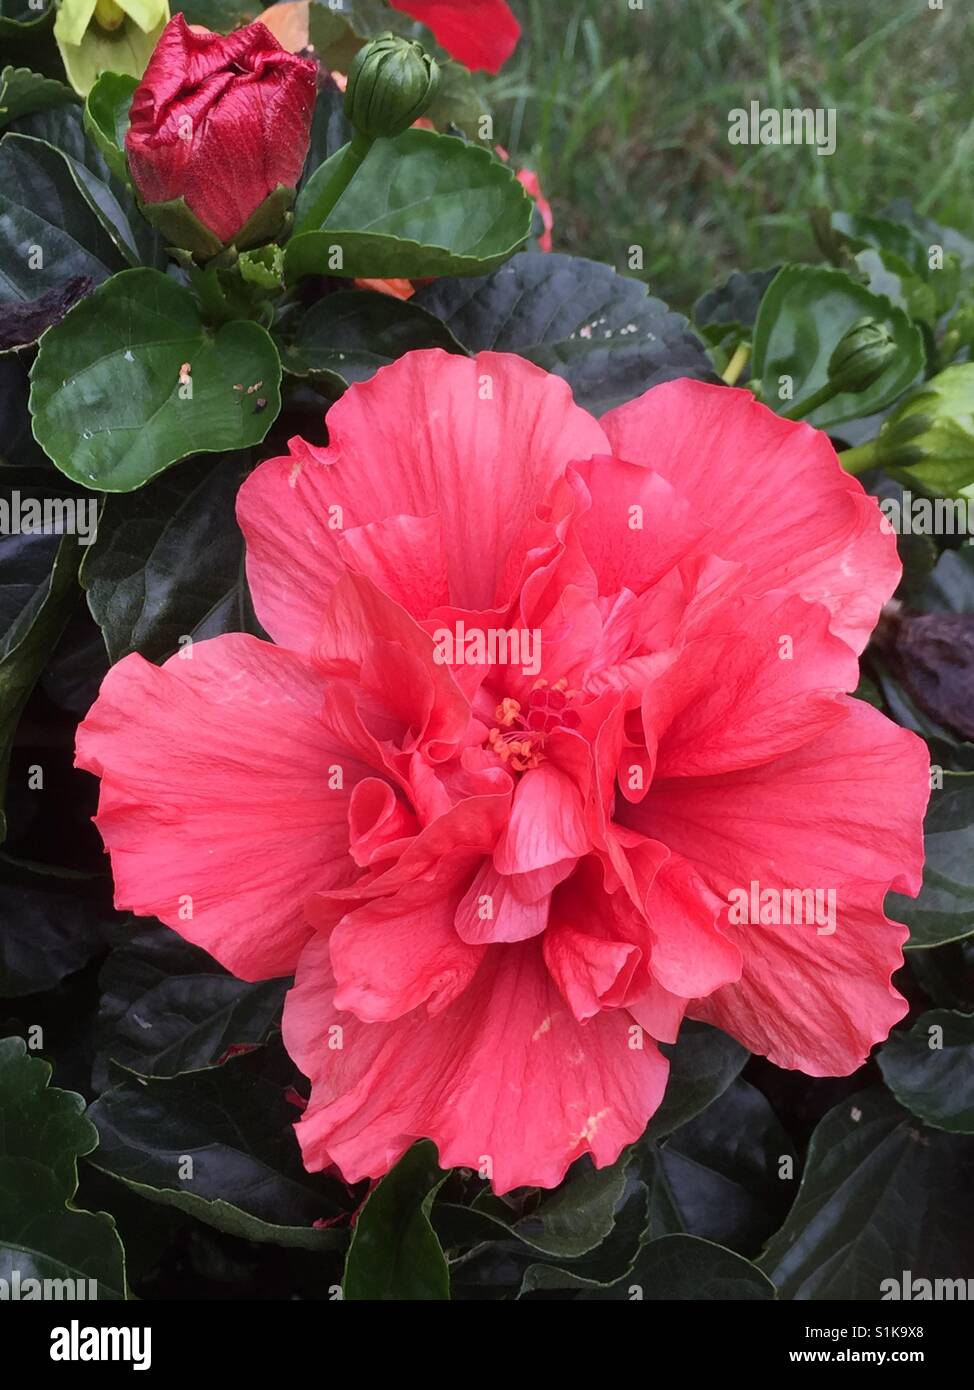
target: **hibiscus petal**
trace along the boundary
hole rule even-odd
[[[349,804],[350,853],[361,868],[391,856],[395,858],[397,842],[416,833],[418,824],[412,811],[398,798],[388,782],[377,778],[366,778],[359,782],[352,791]]]
[[[687,1008],[688,999],[670,993],[653,978],[645,993],[630,1001],[627,1007],[635,1020],[654,1040],[667,1043],[676,1043]]]
[[[811,1076],[847,1075],[861,1067],[873,1045],[886,1039],[894,1025],[908,1012],[908,1003],[890,984],[891,975],[902,965],[902,945],[908,930],[887,918],[882,909],[882,893],[873,885],[842,879],[836,890],[836,929],[833,935],[819,935],[816,926],[741,926],[736,933],[745,961],[741,982],[726,986],[690,1007],[691,1016],[714,1024],[780,1067],[798,1069]]]
[[[433,757],[443,753],[442,744],[453,750],[470,725],[469,705],[451,676],[448,667],[435,661],[433,639],[398,605],[363,576],[351,573],[344,575],[330,592],[322,613],[314,655],[315,664],[327,675],[350,680],[382,702],[402,727],[399,732],[405,749],[421,741]]]
[[[358,872],[348,853],[348,801],[354,783],[371,772],[331,738],[317,716],[323,693],[322,679],[303,660],[249,636],[236,633],[193,645],[189,659],[176,655],[159,669],[133,653],[111,669],[77,736],[77,765],[103,778],[98,827],[112,858],[117,908],[157,917],[209,953],[241,979],[258,980],[292,973],[310,930],[302,908],[313,892],[350,883]]]
[[[613,941],[593,936],[563,921],[553,923],[543,938],[543,952],[546,965],[576,1019],[582,1023],[598,1014],[604,1008],[617,1007],[622,1003],[633,975],[640,961],[639,948],[629,943]]]
[[[529,939],[544,931],[548,921],[549,895],[545,894],[536,901],[524,902],[515,893],[513,880],[498,873],[490,860],[485,860],[456,909],[455,930],[463,941],[473,943],[515,942]]]
[[[432,609],[449,603],[449,582],[439,516],[423,517],[397,516],[346,531],[339,544],[340,555],[346,564],[366,575],[381,589],[415,617],[424,618]]]
[[[637,595],[657,581],[711,531],[669,480],[641,465],[604,455],[573,466],[585,484],[591,503],[573,520],[572,527],[598,580],[598,593],[613,596],[625,587]]]
[[[835,891],[836,931],[822,932],[817,921],[796,925],[722,922],[722,930],[739,948],[744,962],[741,980],[718,991],[697,1010],[782,1067],[797,1067],[811,1075],[847,1074],[861,1064],[873,1044],[886,1037],[907,1006],[888,982],[901,963],[905,930],[887,920],[881,907],[888,888],[912,895],[919,890],[923,852],[922,823],[928,792],[928,752],[923,742],[862,702],[850,699],[848,718],[813,741],[771,763],[740,772],[704,778],[677,778],[656,782],[641,805],[620,804],[619,818],[651,837],[660,838],[691,862],[712,890],[725,901],[757,884],[759,890],[818,890],[825,909],[829,889]]]
[[[678,856],[672,856],[655,874],[646,898],[645,911],[653,942],[650,964],[651,974],[665,990],[684,999],[708,995],[720,986],[739,979],[742,971],[742,957],[739,949],[718,924],[722,904],[707,888],[690,864]]]
[[[607,1010],[583,1025],[574,1020],[545,968],[537,941],[490,949],[465,994],[432,1019],[421,1009],[391,1024],[365,1024],[335,1009],[327,941],[317,937],[304,949],[295,984],[286,1001],[283,1026],[286,1048],[312,1082],[311,1102],[296,1128],[306,1166],[314,1171],[336,1163],[348,1181],[383,1175],[415,1139],[428,1136],[437,1145],[441,1167],[466,1166],[490,1172],[495,1190],[501,1193],[523,1185],[554,1187],[562,1180],[570,1163],[587,1151],[598,1168],[614,1163],[625,1145],[638,1138],[662,1097],[668,1066],[650,1040],[631,1034],[632,1020],[623,1010]]]
[[[331,962],[338,986],[335,997],[336,1008],[352,1011],[363,1022],[391,1021],[425,1003],[430,1014],[439,1013],[468,987],[487,948],[467,944],[458,937],[453,925],[458,893],[450,889],[450,867],[431,882],[412,885],[394,898],[377,899],[350,913],[337,925],[330,937]]]
[[[438,518],[453,605],[473,610],[490,609],[513,590],[536,533],[535,509],[572,460],[607,452],[607,440],[596,420],[574,404],[568,384],[515,355],[485,352],[472,359],[434,349],[408,353],[364,383],[353,385],[327,413],[330,447],[319,449],[294,438],[289,456],[264,462],[247,480],[238,495],[237,516],[247,541],[247,571],[257,613],[268,633],[283,645],[306,652],[313,646],[326,594],[342,570],[339,545],[343,532],[396,517]],[[353,543],[357,564],[365,564],[364,537]],[[431,610],[443,595],[431,590]],[[371,576],[381,583],[383,567]]]
[[[839,693],[853,689],[858,681],[858,662],[848,645],[829,632],[829,614],[825,608],[779,592],[757,598],[732,600],[724,607],[711,610],[683,652],[650,686],[644,698],[644,722],[649,748],[659,747],[655,773],[657,777],[710,775],[768,762],[814,738],[846,717],[848,706]]]
[[[461,801],[406,842],[397,860],[389,867],[356,880],[353,887],[316,895],[308,904],[308,918],[317,928],[328,929],[355,904],[376,896],[391,896],[420,879],[428,881],[442,871],[446,859],[455,867],[457,880],[465,875],[466,882],[475,874],[485,855],[489,854],[506,824],[510,805],[510,792],[506,788],[471,796]],[[511,781],[502,773],[505,783]]]
[[[540,871],[558,869],[558,878],[566,876],[575,860],[589,848],[589,837],[586,829],[583,799],[574,780],[550,763],[542,763],[539,767],[524,774],[516,786],[510,819],[494,852],[494,864],[499,873],[507,875],[530,875]],[[521,896],[527,901],[531,895],[523,890]],[[546,880],[546,892],[554,885]]]
[[[759,593],[778,587],[825,604],[833,616],[832,629],[858,652],[865,646],[884,602],[892,594],[901,573],[894,536],[883,530],[878,505],[842,468],[826,435],[804,423],[785,421],[745,391],[682,379],[660,385],[601,418],[616,455],[648,467],[668,478],[700,517],[718,530],[701,544],[727,560],[743,562],[750,571],[745,592]]]

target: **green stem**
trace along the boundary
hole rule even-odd
[[[374,142],[370,137],[356,131],[341,161],[325,188],[316,200],[314,210],[316,224],[321,227],[358,170]]]
[[[817,408],[833,398],[838,392],[838,387],[833,381],[827,381],[824,385],[805,400],[796,404],[788,411],[782,412],[783,418],[797,421],[805,418]]]
[[[221,324],[243,316],[237,312],[237,307],[227,293],[219,278],[219,273],[212,265],[204,268],[193,266],[189,272],[190,278],[205,318],[212,323]]]
[[[742,374],[751,354],[751,345],[747,343],[741,343],[735,351],[722,375],[722,379],[727,385],[734,386]]]
[[[838,456],[845,470],[852,475],[857,475],[880,462],[878,438],[861,445],[840,452]]]

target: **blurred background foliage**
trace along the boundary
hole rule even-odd
[[[497,138],[519,162],[537,169],[555,213],[555,249],[605,261],[625,272],[629,245],[644,247],[643,278],[676,307],[688,308],[701,290],[735,268],[765,266],[787,259],[819,260],[807,214],[818,203],[852,210],[909,196],[921,213],[974,233],[974,123],[970,102],[970,58],[974,36],[974,7],[969,0],[942,0],[943,9],[931,9],[925,0],[643,0],[642,11],[630,9],[630,0],[511,0],[525,31],[514,57],[487,87]],[[733,146],[727,140],[729,111],[755,98],[765,107],[835,107],[837,152],[822,157],[811,147]]]

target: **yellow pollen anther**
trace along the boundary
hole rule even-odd
[[[520,705],[518,701],[509,697],[505,697],[495,710],[495,716],[504,727],[510,728],[520,713]]]

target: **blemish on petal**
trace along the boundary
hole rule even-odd
[[[590,1142],[594,1139],[602,1120],[609,1114],[610,1110],[606,1108],[587,1118],[580,1132],[573,1142],[572,1146],[582,1141]]]

